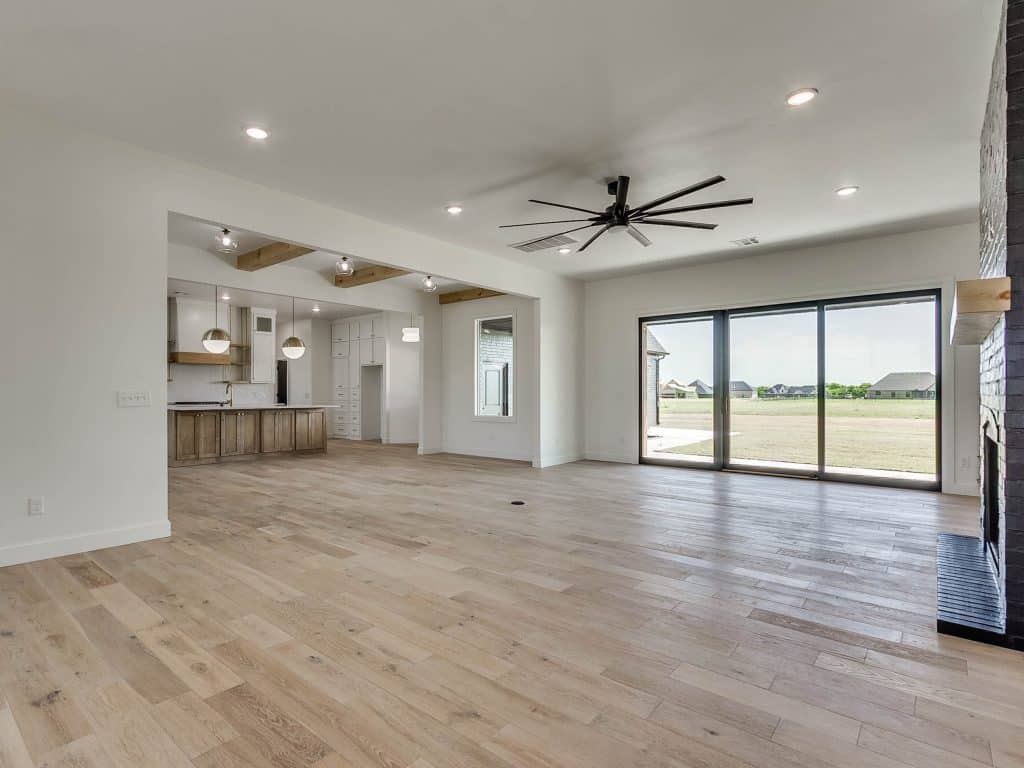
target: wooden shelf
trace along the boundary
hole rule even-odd
[[[1011,277],[996,277],[983,279],[960,281],[956,283],[950,332],[951,344],[959,346],[980,345],[998,322],[1000,317],[1011,307]]]
[[[200,365],[222,365],[231,364],[230,353],[219,354],[204,352],[173,352],[169,354],[168,363]]]

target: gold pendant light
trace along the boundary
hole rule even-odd
[[[222,354],[228,352],[230,345],[230,334],[218,326],[219,317],[219,287],[215,285],[215,322],[214,326],[205,332],[202,337],[202,343],[204,348],[209,352],[215,354]]]
[[[289,359],[293,360],[301,358],[306,351],[306,347],[303,341],[295,335],[295,300],[293,296],[292,301],[292,335],[285,339],[282,345],[282,353]]]

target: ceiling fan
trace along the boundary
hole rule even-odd
[[[637,224],[711,230],[717,228],[716,224],[653,218],[664,215],[752,204],[754,198],[744,198],[656,210],[659,206],[723,182],[725,178],[719,175],[707,179],[648,202],[635,208],[630,208],[627,202],[630,176],[619,176],[607,184],[608,194],[615,197],[615,201],[602,212],[585,208],[533,199],[529,202],[590,214],[589,218],[535,222],[499,226],[505,228],[541,225],[586,222],[581,226],[561,232],[533,239],[516,245],[524,246],[593,227],[601,227],[577,250],[581,253],[603,234],[614,228],[624,228],[638,242],[646,248],[652,242],[637,228]]]

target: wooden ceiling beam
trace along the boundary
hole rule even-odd
[[[236,264],[237,269],[251,272],[291,260],[313,252],[313,249],[282,242],[275,242],[238,256]]]
[[[350,275],[335,275],[335,285],[344,288],[364,285],[409,274],[407,270],[379,265],[374,265],[357,269]]]
[[[439,304],[443,305],[480,299],[505,295],[504,293],[487,289],[479,288],[470,288],[457,291],[440,294],[438,296]]]

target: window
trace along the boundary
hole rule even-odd
[[[475,416],[482,419],[511,420],[513,416],[515,343],[515,320],[513,315],[484,318],[475,320],[476,386]]]
[[[940,295],[937,289],[640,318],[640,461],[774,473],[934,489],[940,488],[941,394]]]

